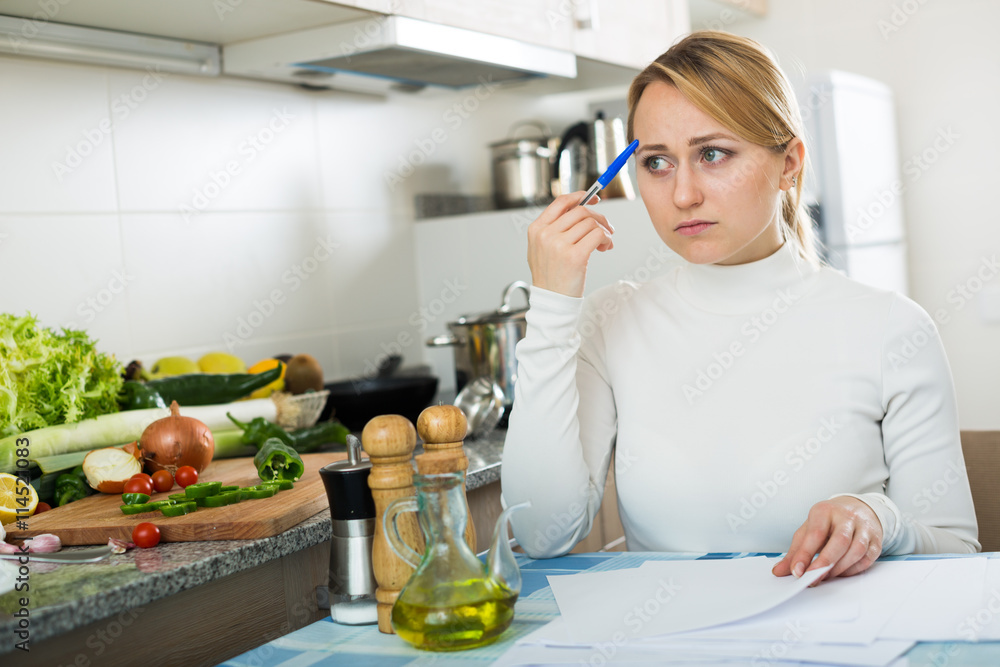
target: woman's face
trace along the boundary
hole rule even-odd
[[[772,254],[782,243],[780,227],[780,192],[791,187],[791,178],[799,172],[801,140],[795,138],[783,154],[741,139],[696,107],[672,85],[655,81],[646,87],[638,103],[634,117],[634,135],[641,140],[636,154],[639,191],[658,235],[673,250],[688,261],[697,264],[740,264],[759,260]]]

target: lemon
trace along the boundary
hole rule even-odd
[[[220,352],[210,352],[201,357],[198,362],[198,366],[202,372],[212,374],[222,374],[243,373],[247,372],[245,363],[239,358],[231,354]]]
[[[285,364],[276,359],[264,359],[258,362],[249,368],[247,372],[253,374],[261,373],[272,369],[280,364],[282,369],[280,377],[271,383],[253,392],[249,398],[253,399],[269,397],[272,393],[282,391],[285,385],[284,379],[285,373]]]
[[[0,473],[0,524],[7,524],[20,519],[25,519],[33,514],[39,501],[37,493],[33,487],[24,483],[21,479],[8,473]]]
[[[156,378],[201,372],[198,365],[186,357],[167,357],[158,360],[150,370],[151,375]]]

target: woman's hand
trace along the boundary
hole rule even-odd
[[[614,230],[605,217],[577,204],[585,193],[581,191],[557,197],[528,228],[528,261],[534,286],[573,297],[582,297],[588,261],[593,251],[605,251],[613,247],[611,236]],[[600,199],[596,196],[588,203],[596,203]]]
[[[832,569],[816,581],[839,576],[852,576],[869,568],[881,554],[883,535],[881,524],[875,512],[861,500],[848,496],[839,496],[819,503],[811,508],[806,522],[795,532],[788,553],[775,566],[772,571],[777,577],[793,574],[798,578],[806,571],[833,565]]]

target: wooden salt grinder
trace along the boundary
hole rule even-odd
[[[391,624],[391,610],[402,588],[415,570],[393,552],[384,533],[382,520],[387,506],[395,499],[414,495],[412,457],[416,442],[415,427],[405,418],[398,415],[382,415],[369,420],[362,433],[362,445],[373,464],[368,482],[371,489],[376,509],[375,534],[373,539],[372,564],[377,586],[376,592],[378,627],[382,633],[394,634]],[[424,542],[417,515],[411,511],[399,514],[396,523],[401,539],[421,554],[424,550]]]
[[[464,451],[463,443],[468,427],[467,419],[461,409],[453,405],[440,405],[429,407],[423,410],[417,419],[417,430],[423,442],[425,453],[416,457],[418,471],[423,474],[466,472],[468,467],[468,459]],[[475,554],[476,550],[476,536],[474,522],[468,506],[465,483],[463,481],[462,492],[466,499],[466,510],[468,518],[465,533],[466,542]]]

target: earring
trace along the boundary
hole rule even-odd
[[[797,186],[797,177],[795,176],[793,176],[792,181],[792,186],[795,187]]]

